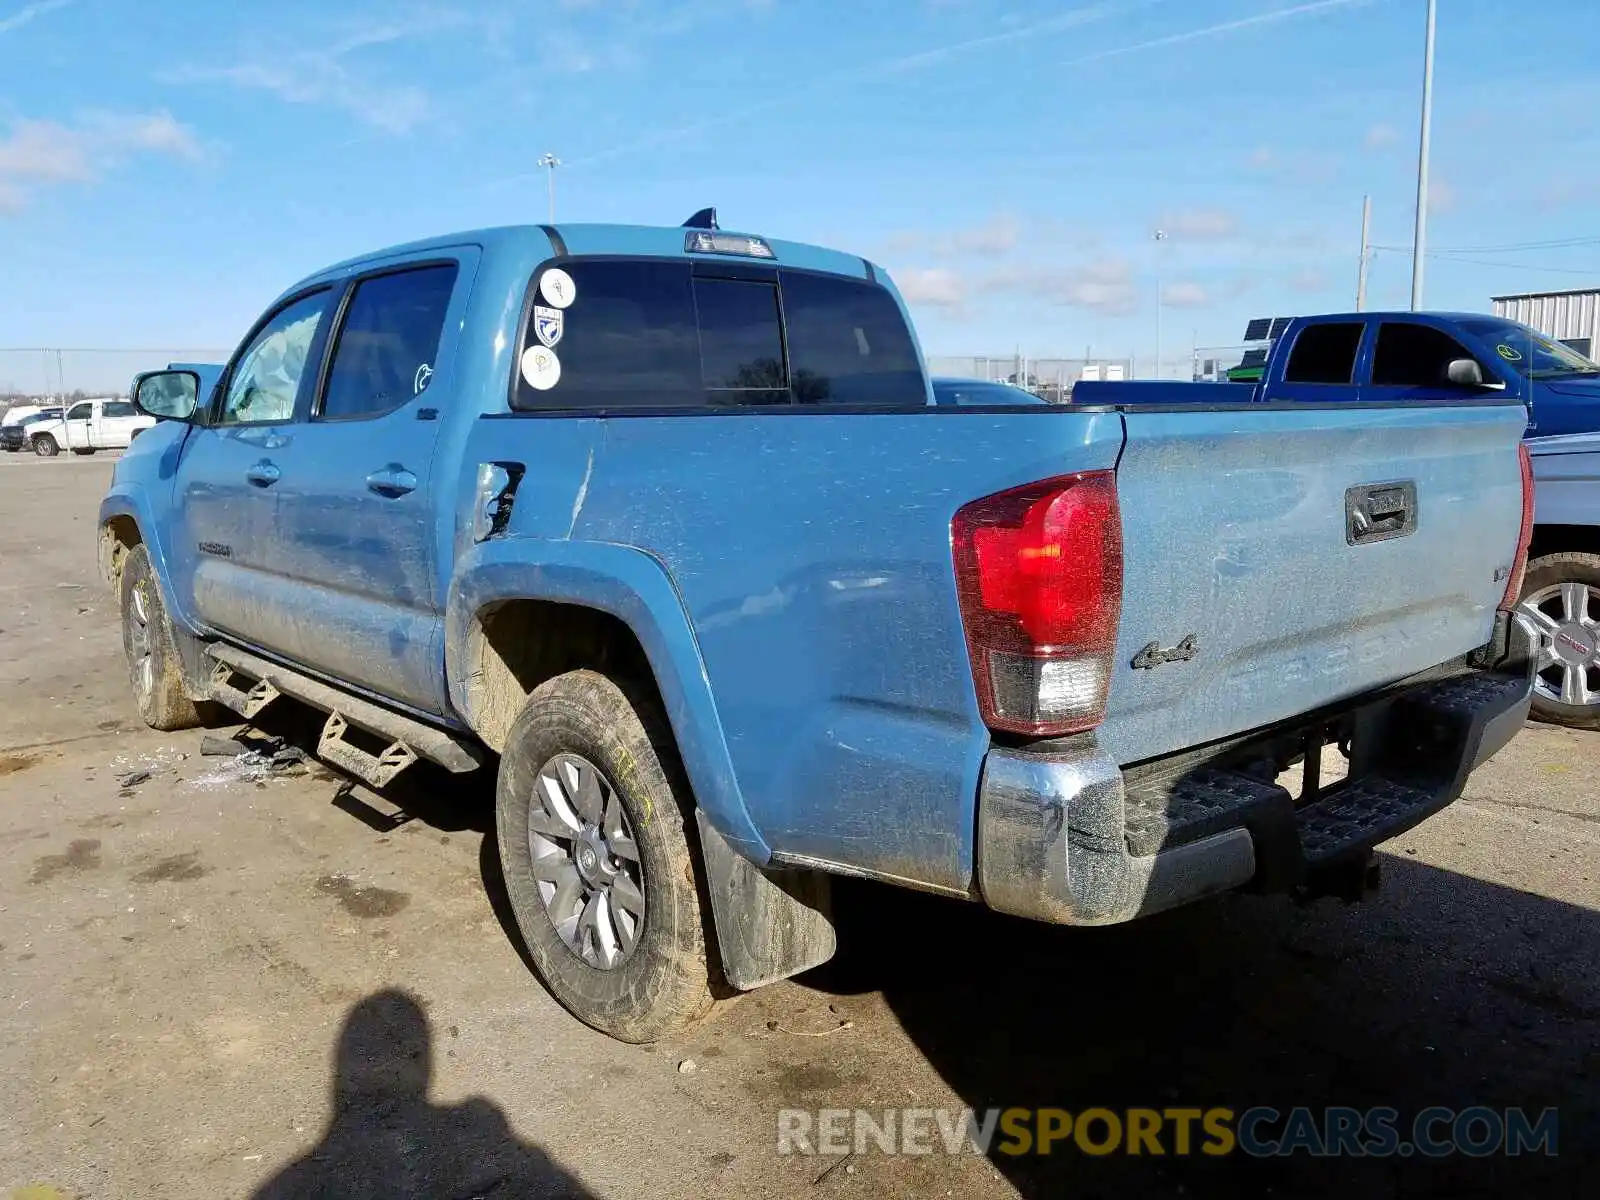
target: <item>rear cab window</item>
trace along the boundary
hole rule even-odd
[[[578,259],[549,263],[534,281],[512,404],[521,411],[785,407],[797,405],[924,407],[928,400],[915,344],[894,296],[875,282],[781,268],[669,259]],[[553,286],[545,285],[551,271],[559,271]]]
[[[1303,384],[1348,385],[1354,381],[1356,361],[1364,330],[1364,322],[1342,322],[1314,323],[1302,328],[1295,339],[1284,373],[1284,382]]]

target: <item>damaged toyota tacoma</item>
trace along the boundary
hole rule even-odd
[[[650,1041],[697,1017],[728,987],[747,990],[820,964],[835,950],[829,880],[852,875],[980,902],[1005,913],[1074,926],[1120,922],[1233,889],[1355,895],[1371,882],[1372,848],[1444,807],[1526,719],[1530,694],[1528,638],[1510,618],[1524,570],[1532,502],[1520,401],[1481,388],[1364,403],[1299,385],[1278,398],[1106,387],[1092,404],[937,405],[901,298],[881,268],[849,254],[719,229],[708,211],[681,227],[529,226],[447,236],[347,261],[300,282],[267,308],[213,384],[182,368],[139,376],[136,401],[159,421],[121,460],[99,514],[101,569],[120,594],[125,648],[139,712],[158,730],[194,725],[216,704],[250,719],[285,696],[326,712],[318,755],[378,788],[421,758],[455,773],[497,766],[497,842],[508,894],[534,966],[553,994],[580,1019],[623,1040]],[[1326,337],[1308,325],[1314,374],[1338,376]]]

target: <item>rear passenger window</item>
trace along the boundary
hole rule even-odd
[[[1353,380],[1355,362],[1364,326],[1361,322],[1315,324],[1304,327],[1296,339],[1285,370],[1285,383],[1348,384]]]
[[[459,268],[453,263],[416,268],[367,278],[357,284],[335,344],[326,388],[318,415],[324,419],[344,419],[374,416],[396,409],[424,391],[431,381],[445,318]]]
[[[902,313],[888,291],[877,285],[829,276],[782,272],[783,300],[794,395],[798,403],[887,406],[924,406],[927,402],[926,386],[914,344]]]
[[[704,402],[690,265],[682,261],[578,261],[560,264],[573,281],[575,294],[567,307],[546,315],[543,338],[536,336],[538,313],[530,315],[514,406],[522,410],[701,406]],[[559,364],[556,372],[534,370],[530,359],[547,349]],[[535,287],[534,304],[550,309]]]
[[[1386,322],[1380,325],[1372,370],[1372,384],[1384,386],[1431,387],[1449,386],[1448,367],[1451,361],[1458,359],[1475,359],[1474,355],[1448,334],[1429,326],[1404,322]]]
[[[112,418],[133,417],[138,415],[137,410],[132,403],[125,401],[108,401],[103,404],[102,413],[103,417]]]

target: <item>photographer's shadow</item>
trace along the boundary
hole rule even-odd
[[[538,1149],[517,1139],[499,1107],[477,1096],[457,1105],[437,1106],[427,1099],[432,1072],[432,1040],[427,1018],[416,999],[400,990],[386,990],[362,999],[348,1014],[338,1042],[330,1124],[320,1142],[255,1192],[256,1200],[304,1200],[321,1197],[355,1200],[412,1197],[586,1197],[586,1190]]]

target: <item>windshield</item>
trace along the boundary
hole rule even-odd
[[[1461,321],[1463,329],[1482,339],[1502,360],[1512,365],[1518,372],[1531,379],[1544,379],[1579,375],[1600,374],[1600,365],[1562,344],[1549,338],[1527,326],[1505,319],[1486,319]]]
[[[29,415],[23,418],[20,424],[26,426],[59,419],[61,415],[61,410],[55,409]]]

